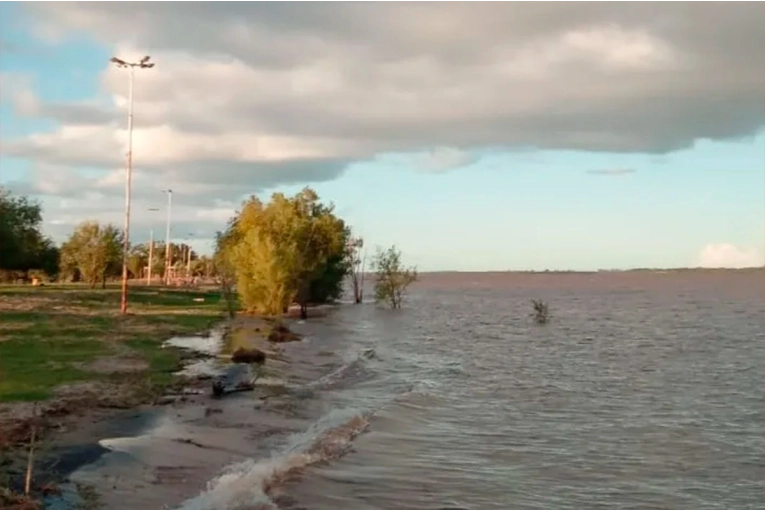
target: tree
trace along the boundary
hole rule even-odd
[[[349,238],[347,246],[346,256],[355,303],[360,304],[363,299],[364,273],[364,269],[365,255],[362,259],[362,250],[364,245],[363,238],[359,237]]]
[[[300,304],[303,317],[307,316],[308,303],[326,302],[339,297],[342,290],[342,282],[348,270],[345,258],[345,247],[349,233],[343,221],[334,214],[333,206],[322,204],[313,189],[306,188],[290,199],[281,193],[273,194],[269,203],[265,204],[256,197],[251,197],[229,224],[228,229],[219,235],[216,253],[216,270],[220,273],[233,275],[236,279],[236,288],[245,311],[269,314],[284,313],[294,300]]]
[[[0,187],[0,269],[7,271],[20,271],[26,273],[33,269],[41,270],[50,275],[56,274],[58,263],[58,250],[52,241],[41,233],[42,221],[42,210],[40,204],[22,196],[14,196],[6,189]]]
[[[127,264],[129,273],[132,278],[142,278],[144,269],[148,267],[149,253],[149,248],[148,244],[139,244],[131,247],[128,256]],[[156,265],[153,259],[152,261],[152,265]],[[153,273],[155,276],[162,273]],[[152,258],[154,259],[154,254],[152,254]],[[152,272],[155,270],[152,267]]]
[[[61,267],[62,271],[72,272],[74,269],[93,289],[99,280],[103,283],[101,287],[105,287],[107,277],[120,275],[121,266],[122,235],[118,229],[111,225],[101,225],[97,222],[87,221],[77,226],[67,242],[61,248]]]
[[[376,302],[385,302],[395,309],[401,308],[407,288],[419,278],[415,267],[404,267],[401,258],[401,252],[394,246],[385,250],[378,248],[373,264],[376,274],[374,289]]]
[[[229,228],[224,232],[218,232],[216,235],[216,249],[212,261],[214,269],[220,283],[222,294],[226,302],[228,311],[230,318],[234,318],[236,314],[236,305],[234,291],[234,283],[236,276],[233,264],[231,261],[231,252],[233,248],[236,233],[234,220],[229,223]]]

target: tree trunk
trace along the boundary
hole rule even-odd
[[[307,306],[305,303],[301,303],[300,308],[300,318],[303,320],[307,320],[308,316],[307,311]]]
[[[102,287],[100,288],[105,289],[106,287],[106,282],[107,278],[106,277],[106,273],[104,272],[102,276]]]

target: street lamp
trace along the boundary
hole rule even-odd
[[[134,71],[136,68],[147,69],[154,67],[155,63],[149,63],[150,57],[145,55],[139,62],[127,62],[116,57],[111,57],[110,62],[115,64],[119,68],[129,68],[129,74],[128,121],[127,129],[128,133],[128,145],[126,171],[126,179],[125,200],[126,198],[123,244],[122,282],[120,307],[122,315],[127,313],[127,292],[129,237],[131,194],[132,162],[132,141],[133,119],[133,95]]]
[[[147,286],[151,285],[152,276],[153,258],[153,246],[154,242],[153,225],[150,231],[150,238],[148,260],[147,282]],[[148,211],[153,212],[157,212],[160,210],[157,208],[149,208]]]
[[[163,193],[167,193],[168,200],[167,211],[167,217],[165,241],[165,273],[164,278],[166,286],[169,286],[170,280],[170,268],[172,260],[172,254],[170,240],[171,211],[172,209],[172,189],[163,190]]]

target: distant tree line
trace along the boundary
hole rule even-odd
[[[69,238],[59,247],[48,237],[42,233],[42,209],[40,203],[23,196],[14,196],[9,190],[0,187],[0,281],[10,282],[38,277],[66,282],[84,282],[93,287],[100,283],[104,287],[107,281],[122,277],[123,232],[115,226],[94,221],[85,221],[76,226]],[[171,260],[178,273],[183,274],[188,265],[191,276],[214,277],[214,265],[211,257],[201,257],[186,244],[171,244]],[[149,243],[131,245],[128,260],[128,277],[133,278],[144,278],[149,262]],[[152,276],[158,283],[165,272],[165,243],[155,243],[152,252]]]
[[[334,205],[322,203],[312,188],[305,188],[291,198],[276,192],[266,204],[255,196],[244,202],[240,210],[217,236],[215,253],[212,257],[200,256],[185,244],[171,244],[171,260],[174,270],[182,275],[218,278],[227,297],[238,295],[239,303],[246,312],[273,315],[285,313],[292,304],[299,304],[303,318],[309,305],[328,303],[341,298],[346,280],[351,282],[355,303],[361,303],[363,295],[364,268],[361,250],[364,245],[363,239],[353,236],[348,225],[335,214]],[[42,233],[42,213],[40,203],[14,195],[0,187],[0,270],[3,280],[27,279],[36,273],[67,282],[84,282],[93,287],[121,276],[122,266],[123,232],[113,225],[90,221],[80,222],[60,248]],[[400,251],[393,247],[379,251],[371,263],[375,271],[375,299],[396,308],[401,307],[407,287],[417,279],[416,269],[403,266]],[[127,264],[130,278],[145,278],[149,264],[150,246],[144,243],[130,246]],[[151,251],[151,272],[158,283],[165,273],[165,245],[157,242]]]

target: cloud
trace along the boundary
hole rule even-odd
[[[334,157],[369,156],[382,151],[428,150],[440,146],[464,149],[479,146],[527,146],[600,150],[660,152],[686,147],[699,138],[725,138],[745,136],[763,125],[765,70],[765,14],[757,6],[708,4],[654,8],[621,5],[568,7],[518,4],[468,5],[361,4],[353,7],[337,4],[300,5],[201,3],[192,8],[171,4],[128,9],[119,4],[60,3],[42,8],[29,4],[41,26],[87,31],[105,43],[120,42],[114,50],[122,55],[151,53],[158,66],[136,77],[137,126],[165,128],[167,138],[206,137],[215,140],[222,134],[235,133],[264,140],[265,152],[276,136],[296,152],[330,151]],[[103,87],[112,94],[125,96],[126,75],[111,67],[103,76]],[[49,112],[65,123],[78,121],[81,111]],[[242,142],[229,141],[225,149],[241,153]],[[413,15],[430,20],[427,25],[414,21]]]
[[[637,171],[635,169],[625,168],[613,168],[611,169],[597,169],[587,170],[587,173],[592,175],[611,176],[622,176],[632,174]]]
[[[57,2],[22,6],[36,25],[29,31],[54,41],[86,35],[127,60],[150,54],[157,67],[136,73],[134,148],[137,196],[149,201],[162,188],[182,189],[189,206],[215,210],[214,199],[234,201],[247,194],[281,184],[318,182],[338,178],[351,163],[373,160],[381,154],[409,154],[419,168],[435,172],[468,165],[485,150],[571,149],[661,154],[690,146],[698,139],[728,140],[749,136],[765,125],[765,12],[755,3],[642,4],[424,3],[361,3],[357,4],[208,2],[142,4]],[[29,186],[48,196],[82,197],[89,186],[117,205],[125,148],[127,75],[104,62],[99,94],[110,101],[47,102],[35,96],[30,86],[15,86],[13,93],[2,91],[18,116],[53,119],[57,128],[23,137],[0,139],[1,154],[34,162],[38,167]],[[55,168],[62,181],[84,179],[77,187],[45,180]],[[111,185],[100,181],[109,173],[116,175]],[[85,175],[79,168],[98,169]]]
[[[461,167],[467,166],[477,159],[469,152],[447,147],[437,147],[437,148],[416,155],[415,160],[416,165],[423,170],[436,173],[450,170]]]
[[[751,247],[739,247],[735,245],[726,243],[720,243],[716,244],[708,244],[700,251],[698,266],[706,268],[737,268],[762,267],[765,263],[765,256],[761,251]]]

